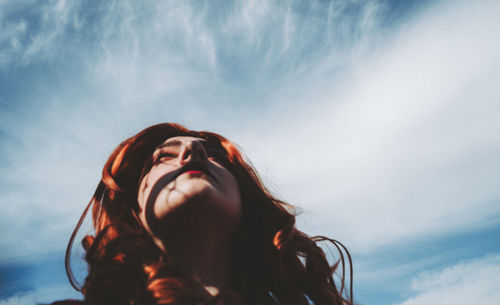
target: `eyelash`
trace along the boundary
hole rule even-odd
[[[225,154],[218,150],[214,149],[208,149],[206,150],[207,152],[208,158],[214,159],[216,161],[224,161],[226,156],[225,155]]]
[[[176,156],[176,154],[172,153],[167,153],[163,152],[165,153],[160,153],[156,159],[154,163],[155,164],[159,163],[162,159],[167,158],[175,158]]]
[[[225,164],[227,163],[225,154],[219,150],[211,147],[206,147],[205,145],[205,149],[207,153],[209,159],[210,159],[221,164]],[[153,164],[157,164],[161,162],[163,158],[167,158],[169,159],[178,157],[176,153],[168,152],[161,152],[156,158]]]

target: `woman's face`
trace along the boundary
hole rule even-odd
[[[226,229],[234,229],[238,223],[241,215],[241,198],[236,178],[221,163],[221,153],[224,157],[226,152],[200,138],[184,136],[179,136],[168,139],[157,147],[152,156],[153,164],[150,170],[141,181],[138,192],[138,202],[141,210],[140,217],[143,224],[150,233],[159,234],[156,230],[162,230],[164,223],[185,222],[193,221],[194,214],[209,217],[217,221],[217,225],[223,225]]]

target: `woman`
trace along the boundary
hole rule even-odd
[[[150,127],[121,143],[110,156],[104,167],[102,177],[94,195],[73,233],[66,254],[66,266],[71,283],[77,288],[71,272],[69,259],[73,241],[88,209],[92,206],[92,211],[95,234],[86,236],[82,241],[90,271],[81,290],[85,297],[83,304],[254,304],[352,304],[352,268],[349,255],[346,250],[351,268],[351,281],[349,299],[344,296],[344,259],[340,243],[323,237],[309,237],[295,228],[293,207],[273,197],[263,185],[252,167],[246,163],[234,145],[222,136],[213,133],[192,131],[176,124],[159,124]],[[341,259],[332,268],[328,263],[324,253],[315,243],[323,240],[329,240],[338,248]],[[335,269],[341,261],[343,270],[340,282],[336,284],[333,277]]]

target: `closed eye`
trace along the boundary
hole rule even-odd
[[[217,161],[224,161],[226,158],[226,154],[220,150],[218,149],[212,148],[206,149],[208,157],[216,160]]]
[[[210,160],[214,161],[218,163],[224,167],[228,168],[230,165],[227,157],[227,153],[223,149],[222,147],[218,147],[211,145],[205,145],[205,148],[207,152],[208,158]]]
[[[157,157],[154,163],[155,164],[159,163],[160,162],[166,161],[177,157],[178,156],[174,153],[164,152],[161,152]]]

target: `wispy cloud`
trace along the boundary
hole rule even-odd
[[[34,18],[16,19],[4,12],[3,20],[14,29],[3,41],[24,40],[17,49],[11,48],[9,64],[48,60],[70,41],[67,52],[80,62],[83,84],[45,97],[46,106],[35,120],[24,123],[22,133],[14,125],[2,124],[2,130],[21,139],[23,145],[6,148],[17,173],[3,180],[11,185],[35,185],[37,202],[18,192],[3,192],[3,201],[20,203],[7,214],[24,219],[16,224],[2,222],[20,230],[40,215],[65,213],[89,194],[98,171],[98,163],[118,140],[153,122],[169,120],[179,121],[195,128],[215,129],[242,143],[255,163],[288,200],[303,206],[311,217],[303,220],[310,230],[342,236],[360,250],[422,234],[432,234],[483,221],[496,213],[498,170],[494,149],[499,146],[499,138],[494,134],[497,93],[493,84],[499,72],[496,55],[500,45],[492,38],[499,25],[494,20],[495,2],[485,2],[472,8],[462,3],[430,9],[393,36],[383,36],[380,22],[386,7],[375,1],[356,6],[348,1],[333,2],[326,8],[315,3],[303,8],[297,1],[282,7],[267,1],[242,2],[226,8],[162,2],[154,6],[112,1],[87,11],[83,4],[59,1],[32,8]],[[68,185],[67,172],[78,172],[78,178]],[[44,222],[46,235],[60,230]],[[93,147],[93,159],[86,158],[85,148]],[[253,120],[244,119],[248,110],[254,116]],[[74,107],[60,107],[69,99]],[[33,149],[38,151],[37,157],[27,157]],[[34,20],[41,23],[39,29],[32,29]],[[238,103],[231,99],[240,100],[257,108]],[[238,85],[238,79],[245,81],[249,86]],[[44,210],[49,201],[52,211]],[[28,208],[36,213],[21,213]]]
[[[460,305],[479,303],[487,305],[497,304],[500,297],[500,281],[497,276],[500,271],[500,256],[496,255],[492,255],[478,259],[466,261],[460,263],[437,271],[423,272],[416,276],[412,282],[412,289],[415,295],[400,304],[403,305],[415,305],[424,304],[428,305],[439,304],[455,304]]]
[[[150,124],[162,121],[177,121],[192,128],[213,130],[229,137],[242,146],[273,190],[285,199],[304,208],[300,223],[307,232],[333,236],[347,243],[355,253],[368,253],[385,245],[498,223],[499,205],[500,160],[495,152],[500,149],[498,114],[500,95],[496,83],[500,76],[500,43],[495,38],[499,30],[498,2],[447,1],[425,8],[409,20],[399,20],[393,28],[384,23],[391,12],[389,3],[380,1],[278,2],[256,0],[235,2],[224,6],[196,1],[144,3],[128,1],[50,1],[45,3],[4,1],[0,3],[0,70],[5,83],[0,83],[2,160],[1,203],[0,228],[3,232],[0,256],[3,262],[24,259],[42,253],[62,250],[69,233],[98,180],[100,169],[110,151],[119,141]],[[14,71],[19,79],[15,92],[6,76]],[[435,292],[429,287],[417,291],[416,299]],[[497,264],[489,258],[480,264]],[[435,274],[421,282],[434,280]]]
[[[53,285],[51,286],[47,286],[40,289],[33,290],[26,292],[19,293],[4,299],[0,300],[0,305],[21,305],[44,304],[48,304],[53,302],[58,299],[68,298],[71,296],[76,299],[80,297],[76,292],[70,290],[69,285]]]
[[[2,260],[16,259],[62,248],[73,224],[96,184],[106,156],[119,141],[150,124],[162,121],[177,121],[193,128],[214,130],[239,140],[238,132],[250,128],[264,117],[267,109],[287,100],[278,92],[284,84],[292,84],[305,79],[316,81],[317,70],[324,74],[346,65],[351,48],[367,42],[376,28],[383,9],[375,2],[354,3],[350,1],[338,1],[325,7],[319,2],[304,4],[297,0],[282,4],[265,1],[240,1],[229,5],[203,4],[196,1],[145,3],[126,1],[59,1],[40,2],[4,2],[0,4],[2,27],[8,29],[0,38],[3,47],[0,69],[5,73],[20,71],[14,89],[8,83],[0,84],[3,92],[10,92],[1,99],[3,107],[0,125],[3,135],[2,153],[7,157],[1,169],[9,174],[2,177],[2,201],[8,208],[2,215],[1,227],[10,233],[2,238]],[[40,232],[36,240],[19,237],[34,231]],[[248,121],[249,114],[255,118]]]
[[[28,292],[30,293],[25,293],[18,295],[13,296],[7,299],[0,301],[0,305],[22,305],[35,304],[36,302],[36,297],[34,292]]]
[[[500,63],[497,55],[500,50],[500,43],[494,38],[499,28],[498,4],[493,1],[472,5],[462,2],[434,7],[403,28],[401,32],[387,40],[387,45],[374,51],[372,56],[351,64],[356,73],[345,75],[344,80],[321,80],[316,88],[292,84],[289,88],[294,94],[289,110],[277,107],[264,125],[261,121],[252,126],[243,146],[251,147],[255,152],[258,165],[270,173],[269,178],[287,199],[299,199],[307,214],[303,224],[316,233],[323,233],[326,228],[330,234],[349,241],[356,251],[368,251],[387,244],[417,237],[451,233],[455,230],[491,224],[498,221],[500,194],[498,190],[500,163],[496,153],[500,147],[499,124],[496,118],[500,96],[495,84],[500,74]],[[282,110],[286,117],[279,115]]]

